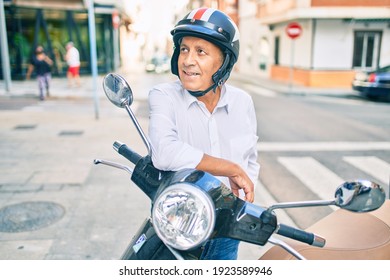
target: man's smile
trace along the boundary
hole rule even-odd
[[[196,72],[192,72],[184,70],[183,69],[183,73],[188,76],[196,76],[200,75],[200,74]]]

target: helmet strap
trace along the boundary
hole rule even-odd
[[[201,97],[208,93],[212,89],[215,94],[215,91],[218,86],[218,84],[214,83],[210,86],[210,87],[203,91],[193,91],[187,90],[192,96],[197,97]]]

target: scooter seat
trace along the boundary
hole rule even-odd
[[[339,209],[322,219],[308,228],[307,231],[326,238],[326,245],[322,248],[315,247],[294,240],[283,238],[284,241],[295,249],[307,259],[312,260],[390,260],[390,200],[386,200],[384,204],[378,209],[374,211],[365,213],[355,213],[345,210]],[[296,258],[286,251],[278,246],[273,246],[259,259],[264,260],[288,260]]]

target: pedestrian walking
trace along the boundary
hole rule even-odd
[[[38,85],[39,89],[39,96],[40,100],[44,100],[45,98],[44,90],[46,90],[46,97],[50,96],[49,90],[50,86],[51,74],[51,66],[53,65],[53,61],[46,55],[42,46],[37,46],[35,50],[35,54],[31,59],[26,75],[26,79],[29,80],[34,69],[37,76]]]
[[[73,42],[68,42],[66,45],[66,49],[67,51],[65,57],[65,59],[68,65],[67,75],[68,81],[68,85],[71,87],[74,83],[76,86],[80,86],[80,78],[79,74],[80,64],[80,57],[78,49],[75,47]]]

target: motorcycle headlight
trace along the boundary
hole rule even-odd
[[[184,183],[180,183],[167,187],[155,200],[152,212],[152,220],[157,234],[163,242],[176,249],[181,250],[186,250],[194,248],[200,245],[208,239],[214,228],[215,222],[215,209],[214,204],[210,197],[202,190],[192,185]]]

